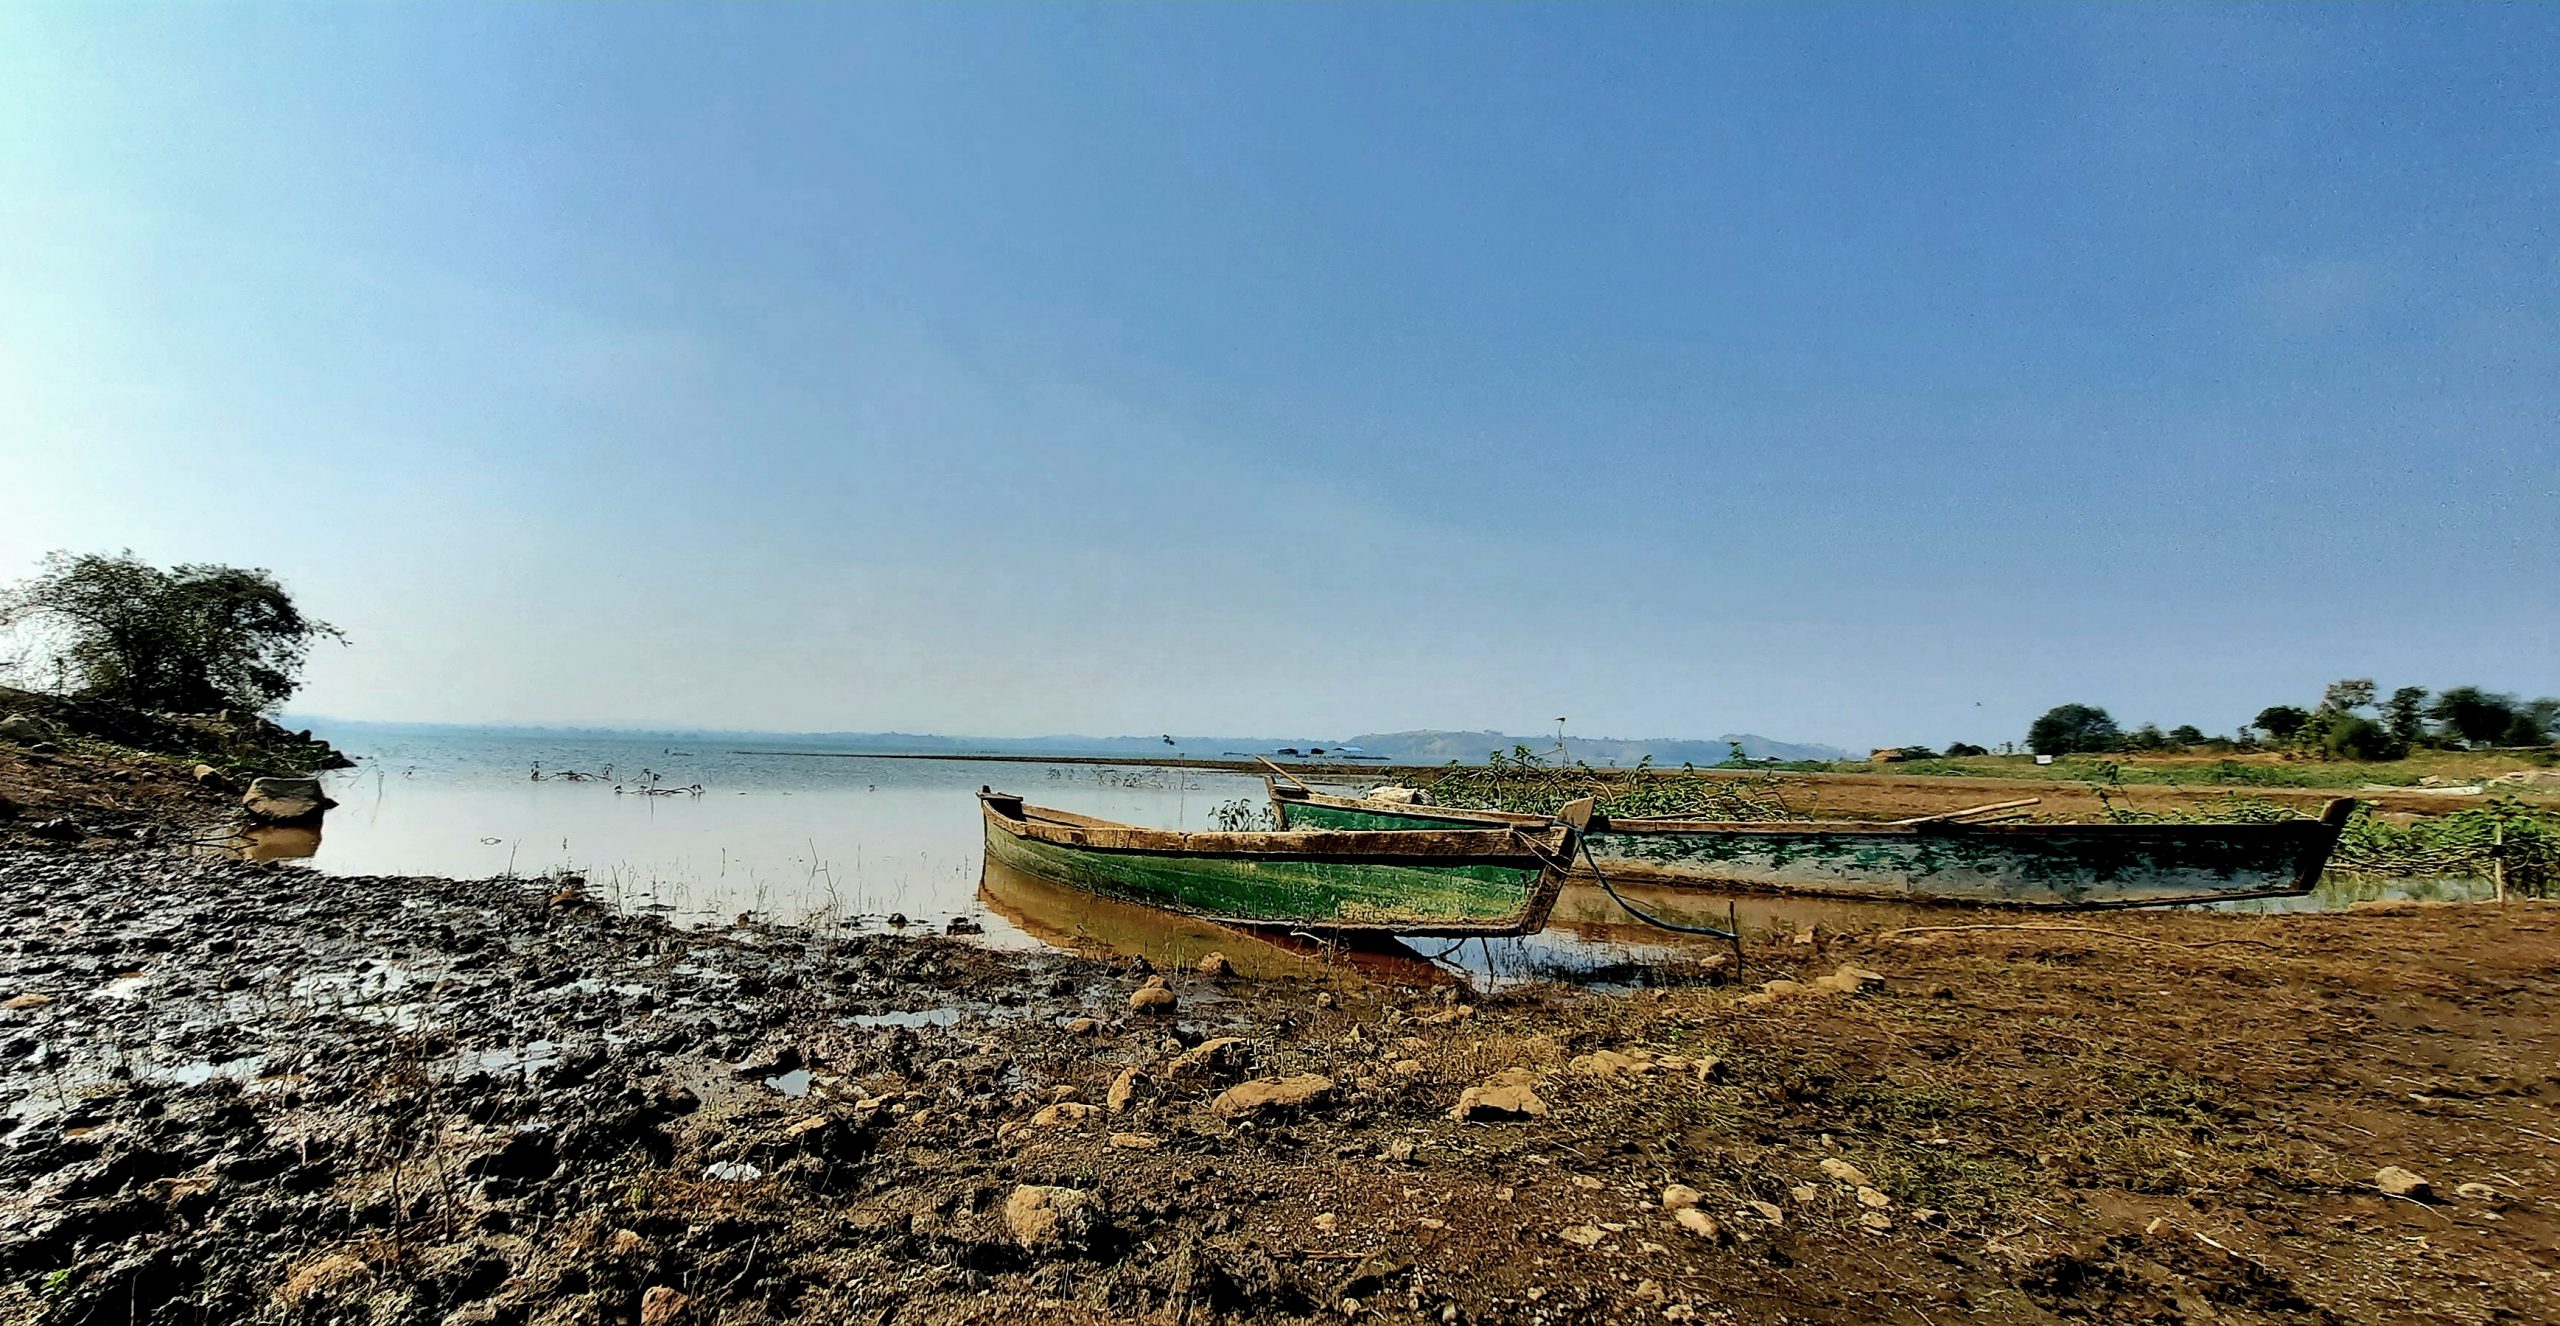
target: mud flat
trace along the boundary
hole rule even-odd
[[[96,842],[0,851],[0,1320],[502,1322],[1028,1321],[2527,1321],[2560,1319],[2551,1197],[2560,1190],[2559,908],[2539,903],[2301,916],[2114,915],[2051,929],[1825,932],[1755,940],[1743,974],[1692,963],[1628,994],[1532,984],[1497,995],[1377,979],[1353,962],[1262,963],[1241,936],[1228,976],[1064,951],[992,952],[958,938],[748,925],[701,931],[600,909],[556,882],[352,879]]]

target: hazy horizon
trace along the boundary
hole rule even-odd
[[[364,720],[583,728],[1027,734],[1419,729],[1759,735],[1842,747],[2012,740],[2059,702],[2222,733],[2338,678],[2560,694],[2560,513],[2560,9],[2548,7],[584,7],[15,6],[1,10],[0,319],[0,583],[54,548],[269,567],[354,643],[317,649],[294,709]]]

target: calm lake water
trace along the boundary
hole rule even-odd
[[[1210,829],[1220,803],[1264,804],[1262,780],[1249,775],[1140,766],[816,756],[648,736],[604,737],[471,730],[403,731],[355,727],[320,732],[360,761],[327,779],[338,802],[315,841],[282,833],[262,847],[329,874],[476,877],[578,873],[598,900],[695,924],[724,923],[744,913],[775,921],[883,927],[893,913],[933,930],[965,917],[998,946],[1052,944],[1184,962],[1218,947],[1247,967],[1305,964],[1306,954],[1137,908],[1120,907],[982,866],[982,825],[974,793],[984,784],[1067,810],[1143,825]],[[1416,941],[1413,978],[1456,972],[1480,983],[1548,976],[1608,982],[1660,979],[1723,945],[1639,926],[1596,889],[1569,888],[1548,932],[1514,941]],[[1945,922],[1944,910],[1741,897],[1732,902],[1755,941],[1828,920],[1835,927]],[[2333,878],[2311,897],[2234,905],[2256,911],[2332,906],[2371,896],[2474,896],[2481,881],[2361,883]],[[1650,894],[1637,903],[1679,922],[1724,921],[1727,899]]]

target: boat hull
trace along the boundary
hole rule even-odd
[[[1841,898],[2058,909],[2146,906],[2299,895],[2315,885],[2353,802],[2338,801],[2318,819],[2232,824],[2075,824],[1939,822],[1903,825],[1595,821],[1583,840],[1591,857],[1609,880],[1719,890],[1752,890]],[[1412,807],[1274,790],[1274,809],[1287,827],[1333,828],[1483,824],[1520,818],[1433,807]]]
[[[1372,833],[1185,834],[1044,817],[1059,813],[989,798],[986,819],[986,858],[1005,867],[1106,897],[1238,925],[1312,931],[1454,936],[1521,934],[1541,926],[1564,880],[1559,865],[1570,857],[1571,837],[1552,833],[1536,839],[1498,829],[1449,834],[1403,825],[1396,831]]]

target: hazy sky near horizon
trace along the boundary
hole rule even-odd
[[[357,718],[815,729],[1343,734],[1424,726],[1686,737],[1738,730],[1841,744],[2007,740],[2058,701],[2222,731],[2338,677],[2560,692],[2560,6],[810,6],[29,6],[0,8],[0,579],[57,547],[269,566],[354,643],[316,653],[298,710]]]

